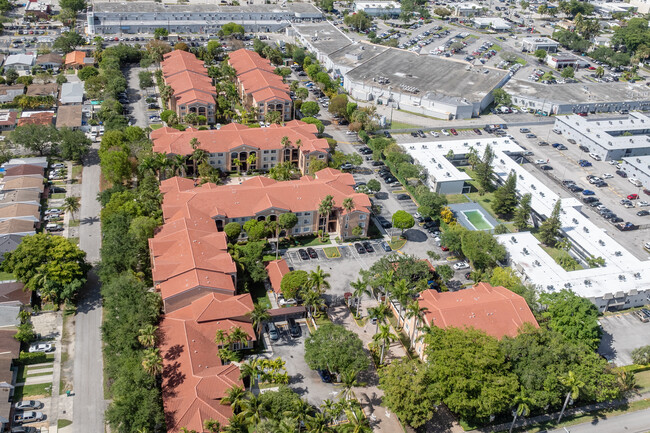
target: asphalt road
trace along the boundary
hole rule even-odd
[[[104,431],[104,412],[106,404],[103,397],[103,365],[100,328],[102,319],[102,312],[99,281],[93,270],[89,275],[83,296],[79,303],[76,319],[75,334],[74,387],[73,430],[80,433]],[[101,236],[99,215],[101,208],[96,198],[99,191],[100,169],[97,151],[99,144],[95,144],[84,162],[80,217],[80,247],[86,252],[88,261],[95,264],[99,261],[99,252],[101,241]]]
[[[644,433],[650,431],[650,408],[645,410],[633,412],[609,418],[600,419],[596,417],[590,422],[585,423],[565,428],[553,430],[547,433],[610,433],[614,432],[637,433]]]

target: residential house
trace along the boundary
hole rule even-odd
[[[23,239],[23,235],[11,233],[0,233],[0,263],[4,261],[4,257],[6,253],[12,252],[19,246]],[[27,221],[22,221],[22,222],[30,224],[33,226],[33,224]],[[0,222],[0,226],[6,222],[4,221]]]
[[[42,157],[35,157],[13,158],[1,166],[7,171],[6,176],[13,176],[27,174],[33,174],[31,172],[36,170],[30,167],[24,167],[20,169],[15,167],[26,165],[31,166],[36,166],[41,167],[44,171],[48,166],[47,157]],[[20,170],[24,170],[24,172],[20,172]],[[15,168],[15,170],[11,170]]]
[[[17,121],[17,111],[8,111],[2,110],[4,111],[0,111],[0,131],[7,131],[12,130],[15,128]]]
[[[15,401],[13,397],[14,389],[14,372],[12,368],[13,359],[19,358],[20,352],[20,347],[21,343],[14,338],[17,331],[14,329],[2,329],[0,332],[0,428],[4,431],[10,431],[11,426],[10,422],[13,412],[13,406]]]
[[[204,63],[193,54],[182,50],[175,50],[165,55],[161,67],[165,84],[171,87],[173,93],[169,100],[169,108],[177,113],[179,119],[184,119],[187,114],[192,113],[200,116],[204,116],[209,124],[214,124],[216,120],[215,114],[216,104],[215,100],[217,93],[211,79],[208,75]]]
[[[25,305],[29,305],[31,301],[31,297],[32,293],[31,290],[24,290],[24,283],[17,281],[8,281],[0,283],[0,304],[9,303],[19,302]]]
[[[276,111],[280,113],[283,120],[290,120],[293,114],[292,109],[292,101],[289,88],[281,76],[275,74],[275,67],[271,65],[269,60],[263,58],[256,52],[244,49],[240,49],[229,54],[228,63],[236,70],[238,91],[243,102],[255,112],[258,120],[263,121],[270,112]]]
[[[43,125],[45,126],[53,124],[54,116],[54,111],[39,111],[37,112],[23,112],[18,120],[17,126],[23,126],[28,124]]]
[[[201,217],[212,219],[221,232],[227,223],[236,222],[242,225],[250,219],[276,221],[282,213],[293,212],[298,218],[298,224],[290,231],[291,235],[309,235],[320,230],[334,234],[342,239],[353,237],[353,230],[358,226],[362,232],[354,237],[366,236],[370,222],[370,201],[367,195],[354,192],[355,180],[351,174],[328,168],[315,173],[315,178],[305,176],[298,180],[281,182],[264,177],[251,178],[237,185],[218,186],[208,183],[196,188],[193,182],[181,182],[171,179],[162,182],[161,190],[166,191],[163,207],[163,220],[182,216],[191,220]],[[333,204],[331,212],[327,215],[320,214],[319,209],[321,202],[328,196],[332,196]],[[342,206],[346,199],[351,199],[351,207],[347,209]]]
[[[40,205],[26,204],[11,204],[11,205],[0,207],[0,222],[8,220],[15,219],[30,221],[35,224],[40,223]]]
[[[37,56],[35,64],[43,69],[48,70],[58,70],[62,65],[65,59],[61,55],[54,53],[47,53],[49,54],[44,54]]]
[[[25,204],[36,205],[40,207],[40,193],[37,191],[27,189],[13,190],[6,190],[4,189],[0,191],[0,208],[8,206],[15,204]]]
[[[5,71],[9,69],[13,69],[17,71],[30,71],[34,65],[35,61],[35,55],[30,53],[22,53],[20,54],[11,54],[6,58],[4,67]]]
[[[76,82],[72,83],[64,83],[61,87],[60,103],[65,105],[66,104],[82,104],[84,96],[84,84],[80,82]]]
[[[83,114],[81,105],[62,105],[58,107],[56,118],[56,128],[59,129],[63,127],[67,127],[71,129],[78,129],[82,127],[83,121]]]
[[[94,63],[94,58],[88,57],[86,51],[74,51],[66,54],[64,63],[66,68],[70,68],[79,69],[85,66],[92,66]]]
[[[316,137],[317,126],[299,121],[291,121],[282,126],[274,124],[267,128],[250,128],[244,125],[233,123],[224,126],[217,130],[202,130],[189,129],[182,131],[167,127],[153,131],[150,136],[153,141],[153,151],[170,155],[182,155],[189,157],[194,151],[190,143],[192,139],[197,138],[198,146],[209,154],[208,163],[224,172],[255,170],[268,170],[280,163],[289,161],[295,164],[302,173],[308,173],[310,158],[327,161],[329,148],[327,141]],[[193,174],[193,168],[188,166],[188,172]]]
[[[405,320],[403,328],[406,333],[412,339],[416,351],[420,357],[424,357],[426,345],[421,338],[423,324],[443,328],[474,328],[482,331],[493,337],[500,339],[505,336],[514,337],[525,324],[529,324],[535,327],[539,327],[535,318],[523,297],[501,286],[492,286],[487,283],[483,282],[456,292],[438,292],[432,289],[424,290],[418,299],[419,306],[423,311],[422,316],[406,319],[403,310],[400,322]]]
[[[32,84],[28,86],[27,91],[27,96],[52,96],[55,100],[58,95],[58,85],[55,83],[47,83],[43,84]]]
[[[45,186],[42,175],[41,177],[20,176],[16,176],[9,179],[4,178],[2,183],[0,183],[0,191],[7,190],[30,190],[38,192],[42,196],[44,192]]]
[[[269,262],[266,267],[266,270],[269,278],[270,290],[272,290],[277,300],[278,296],[282,293],[281,287],[281,283],[284,276],[285,275],[290,272],[287,262],[283,259],[277,259]]]
[[[10,85],[2,84],[0,87],[0,103],[8,103],[13,102],[16,97],[25,94],[25,86],[22,84],[18,84]]]

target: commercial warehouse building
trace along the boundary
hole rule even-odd
[[[650,154],[645,156],[639,156],[623,158],[623,163],[621,169],[627,173],[630,179],[636,179],[641,182],[641,187],[646,188],[650,188]]]
[[[618,119],[591,119],[576,115],[556,117],[555,122],[555,128],[561,131],[565,137],[574,139],[579,145],[583,145],[589,148],[589,152],[597,154],[604,160],[619,160],[623,158],[650,155],[650,118],[643,114],[635,112]]]
[[[221,6],[214,4],[166,4],[151,2],[94,2],[92,9],[87,12],[87,34],[124,34],[153,33],[156,28],[165,28],[170,33],[187,33],[216,34],[225,23],[234,22],[243,26],[247,32],[274,32],[285,28],[293,22],[319,20],[323,18],[322,13],[310,3],[291,3],[285,6],[261,4],[246,6]]]
[[[646,86],[634,83],[615,82],[605,83],[575,83],[550,85],[518,79],[512,79],[503,87],[506,92],[511,95],[513,104],[525,109],[530,109],[550,115],[556,115],[578,113],[615,112],[622,110],[650,110],[650,94]]]

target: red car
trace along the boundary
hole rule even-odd
[[[650,195],[650,190],[648,189],[644,189],[643,191],[646,195]]]
[[[478,128],[474,128],[473,131],[478,135],[482,135],[482,133]]]
[[[453,129],[450,129],[451,134],[455,136],[459,135],[458,134],[458,132],[456,130],[452,128]]]
[[[588,115],[588,114],[583,112],[580,112],[576,114],[582,117],[587,117]]]
[[[449,248],[445,246],[442,246],[441,249],[443,251],[449,251]]]
[[[639,198],[638,194],[631,194],[627,196],[627,199],[631,200],[635,200]]]

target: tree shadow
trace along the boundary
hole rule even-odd
[[[79,220],[81,225],[90,225],[101,222],[100,221],[100,218],[97,216],[93,216],[89,217],[86,217]]]
[[[425,233],[417,229],[409,229],[404,232],[404,236],[408,241],[421,243],[427,241],[428,237]]]

